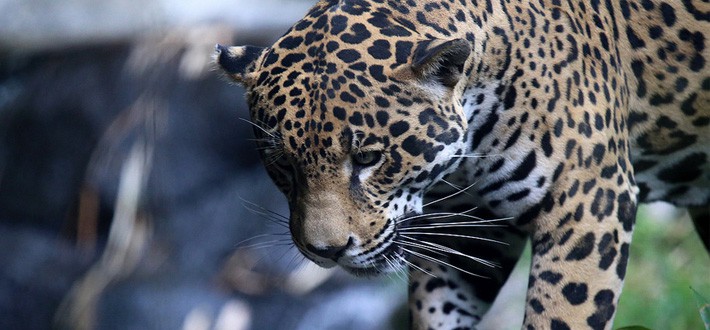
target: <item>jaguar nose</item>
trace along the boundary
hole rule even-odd
[[[348,248],[352,246],[354,242],[351,236],[348,241],[345,245],[337,246],[333,246],[317,247],[311,244],[305,244],[308,251],[318,256],[326,259],[330,259],[336,261],[343,255]]]

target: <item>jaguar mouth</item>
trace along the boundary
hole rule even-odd
[[[358,264],[343,263],[339,262],[339,265],[348,272],[354,275],[359,276],[371,277],[383,274],[395,273],[407,269],[411,262],[408,260],[412,257],[411,250],[418,250],[410,245],[407,249],[407,244],[402,242],[399,231],[403,228],[418,224],[423,221],[415,216],[419,213],[408,211],[399,218],[392,221],[394,227],[389,235],[384,238],[386,246],[376,253],[368,257]],[[416,220],[407,220],[412,218]]]
[[[391,242],[389,246],[379,253],[369,258],[361,265],[353,265],[349,264],[345,265],[340,265],[343,269],[352,274],[359,277],[372,277],[384,274],[392,273],[403,270],[407,263],[405,254],[401,247],[393,242]]]

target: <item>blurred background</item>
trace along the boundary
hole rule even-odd
[[[356,279],[338,270],[322,270],[305,261],[292,246],[281,215],[289,216],[284,197],[271,184],[250,141],[252,127],[238,118],[249,118],[242,89],[219,78],[210,63],[215,43],[269,45],[314,3],[306,0],[63,0],[0,0],[0,245],[0,329],[402,329],[406,323],[406,282],[397,275],[375,279]],[[656,329],[700,329],[702,325],[689,286],[709,296],[710,261],[684,212],[663,205],[641,209],[627,279],[616,326],[641,325]],[[522,260],[481,329],[516,329],[521,324],[529,258]]]

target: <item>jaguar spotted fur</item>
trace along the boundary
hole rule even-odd
[[[533,249],[523,329],[610,329],[623,283],[638,203],[661,200],[689,208],[704,243],[708,246],[710,220],[710,74],[705,32],[710,30],[710,4],[697,0],[667,1],[652,0],[590,1],[443,0],[439,1],[323,0],[270,47],[217,47],[217,61],[227,76],[246,87],[259,150],[272,179],[289,199],[292,239],[304,255],[323,267],[339,266],[357,275],[370,275],[409,267],[412,327],[416,329],[469,329],[475,326],[502,287],[528,239]]]

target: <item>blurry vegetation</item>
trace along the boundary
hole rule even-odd
[[[624,289],[620,301],[615,322],[615,328],[636,325],[647,327],[651,329],[704,329],[703,322],[695,299],[693,289],[704,296],[710,295],[710,258],[686,213],[680,212],[672,219],[659,219],[648,205],[639,208]]]
[[[693,290],[695,295],[697,305],[706,330],[710,330],[710,300],[709,300],[697,292],[698,291]]]

